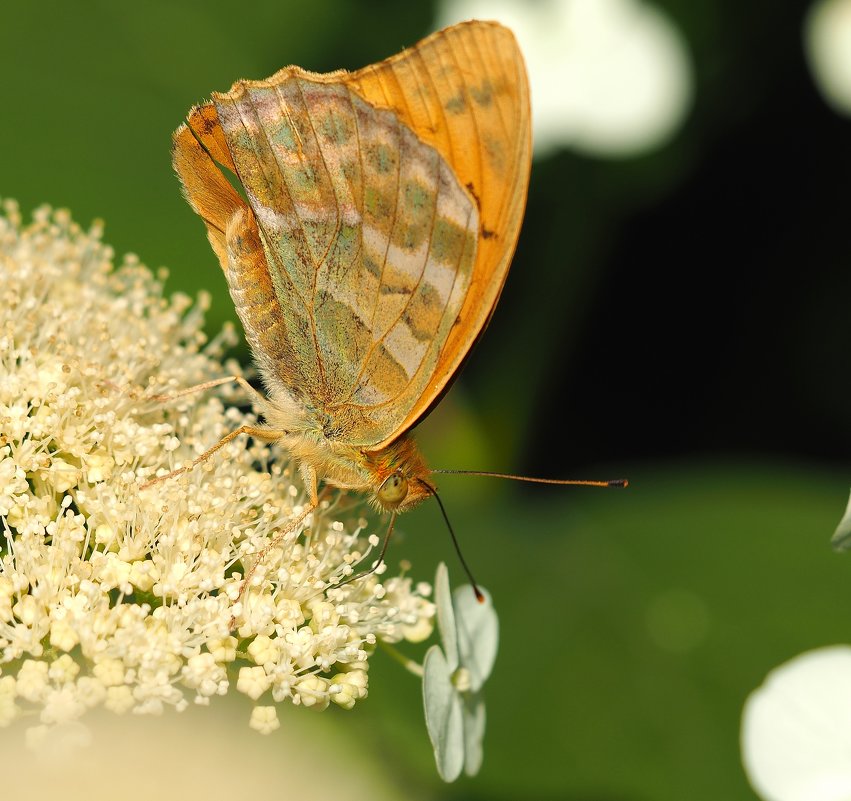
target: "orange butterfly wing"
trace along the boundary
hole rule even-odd
[[[487,324],[497,302],[513,256],[524,213],[532,156],[531,119],[528,81],[521,52],[511,31],[494,22],[471,21],[437,32],[410,49],[377,64],[365,68],[343,78],[369,101],[392,109],[425,141],[437,147],[478,206],[480,219],[479,239],[472,279],[464,303],[426,389],[396,431],[373,447],[379,449],[416,424],[430,409],[455,378],[467,354]]]
[[[194,110],[175,136],[174,162],[190,203],[207,224],[209,239],[222,264],[249,341],[274,397],[286,394],[302,409],[305,425],[348,444],[380,450],[414,425],[446,388],[493,311],[512,256],[525,202],[531,152],[527,82],[521,56],[511,32],[495,24],[472,22],[441,31],[395,57],[354,73],[311,74],[291,66],[266,81],[236,83],[231,91]],[[248,195],[250,209],[212,162],[237,172]]]

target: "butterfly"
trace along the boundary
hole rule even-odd
[[[354,72],[313,73],[290,65],[266,80],[242,80],[193,109],[173,137],[173,163],[189,203],[204,222],[267,392],[261,404],[265,424],[236,431],[279,443],[297,462],[315,509],[320,482],[366,494],[381,511],[402,512],[435,494],[430,471],[410,432],[446,392],[495,309],[517,242],[526,200],[531,161],[529,86],[523,59],[512,32],[495,22],[469,21],[438,32],[392,57]],[[244,191],[244,199],[222,171],[232,172]]]

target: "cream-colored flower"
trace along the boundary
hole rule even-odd
[[[368,693],[368,673],[364,670],[353,670],[338,674],[333,679],[331,701],[349,710],[354,706],[356,701],[365,698]]]
[[[263,734],[269,734],[278,729],[280,725],[277,714],[277,709],[273,706],[255,706],[252,712],[250,720],[250,727]]]
[[[67,725],[97,705],[115,712],[153,713],[205,703],[233,688],[252,697],[325,709],[331,700],[347,708],[366,695],[368,662],[378,640],[420,639],[431,631],[434,608],[426,597],[431,589],[385,571],[342,586],[341,580],[370,565],[380,538],[364,534],[365,521],[334,518],[334,498],[299,522],[306,496],[285,457],[262,444],[238,439],[189,472],[145,487],[150,479],[185,464],[251,417],[228,405],[231,400],[245,401],[232,386],[175,397],[181,390],[231,374],[220,358],[233,336],[230,330],[208,342],[201,329],[206,299],[194,304],[185,296],[164,297],[161,279],[130,256],[117,269],[97,225],[84,232],[66,212],[41,209],[25,227],[14,203],[6,201],[0,225],[0,726],[27,714],[35,725],[29,740],[43,741],[44,726]],[[274,706],[256,706],[249,725],[267,733],[279,725]]]

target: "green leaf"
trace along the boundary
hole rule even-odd
[[[834,533],[831,542],[834,548],[841,551],[851,549],[851,497],[849,497],[849,501],[844,515]]]
[[[464,720],[461,700],[452,683],[450,666],[439,646],[433,645],[426,654],[423,666],[423,695],[426,725],[433,746],[438,773],[447,782],[451,782],[458,778],[464,766],[465,754]]]

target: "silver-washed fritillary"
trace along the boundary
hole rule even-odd
[[[515,248],[525,205],[531,158],[529,87],[522,57],[512,32],[496,23],[471,21],[440,31],[393,57],[355,72],[312,73],[291,65],[263,81],[237,81],[230,90],[195,108],[174,135],[173,162],[192,208],[202,217],[268,393],[263,404],[265,426],[240,430],[281,444],[297,460],[315,506],[319,481],[368,494],[381,509],[402,512],[434,493],[430,473],[409,432],[447,389],[494,310]],[[223,167],[235,174],[245,191],[247,204],[222,173]]]

